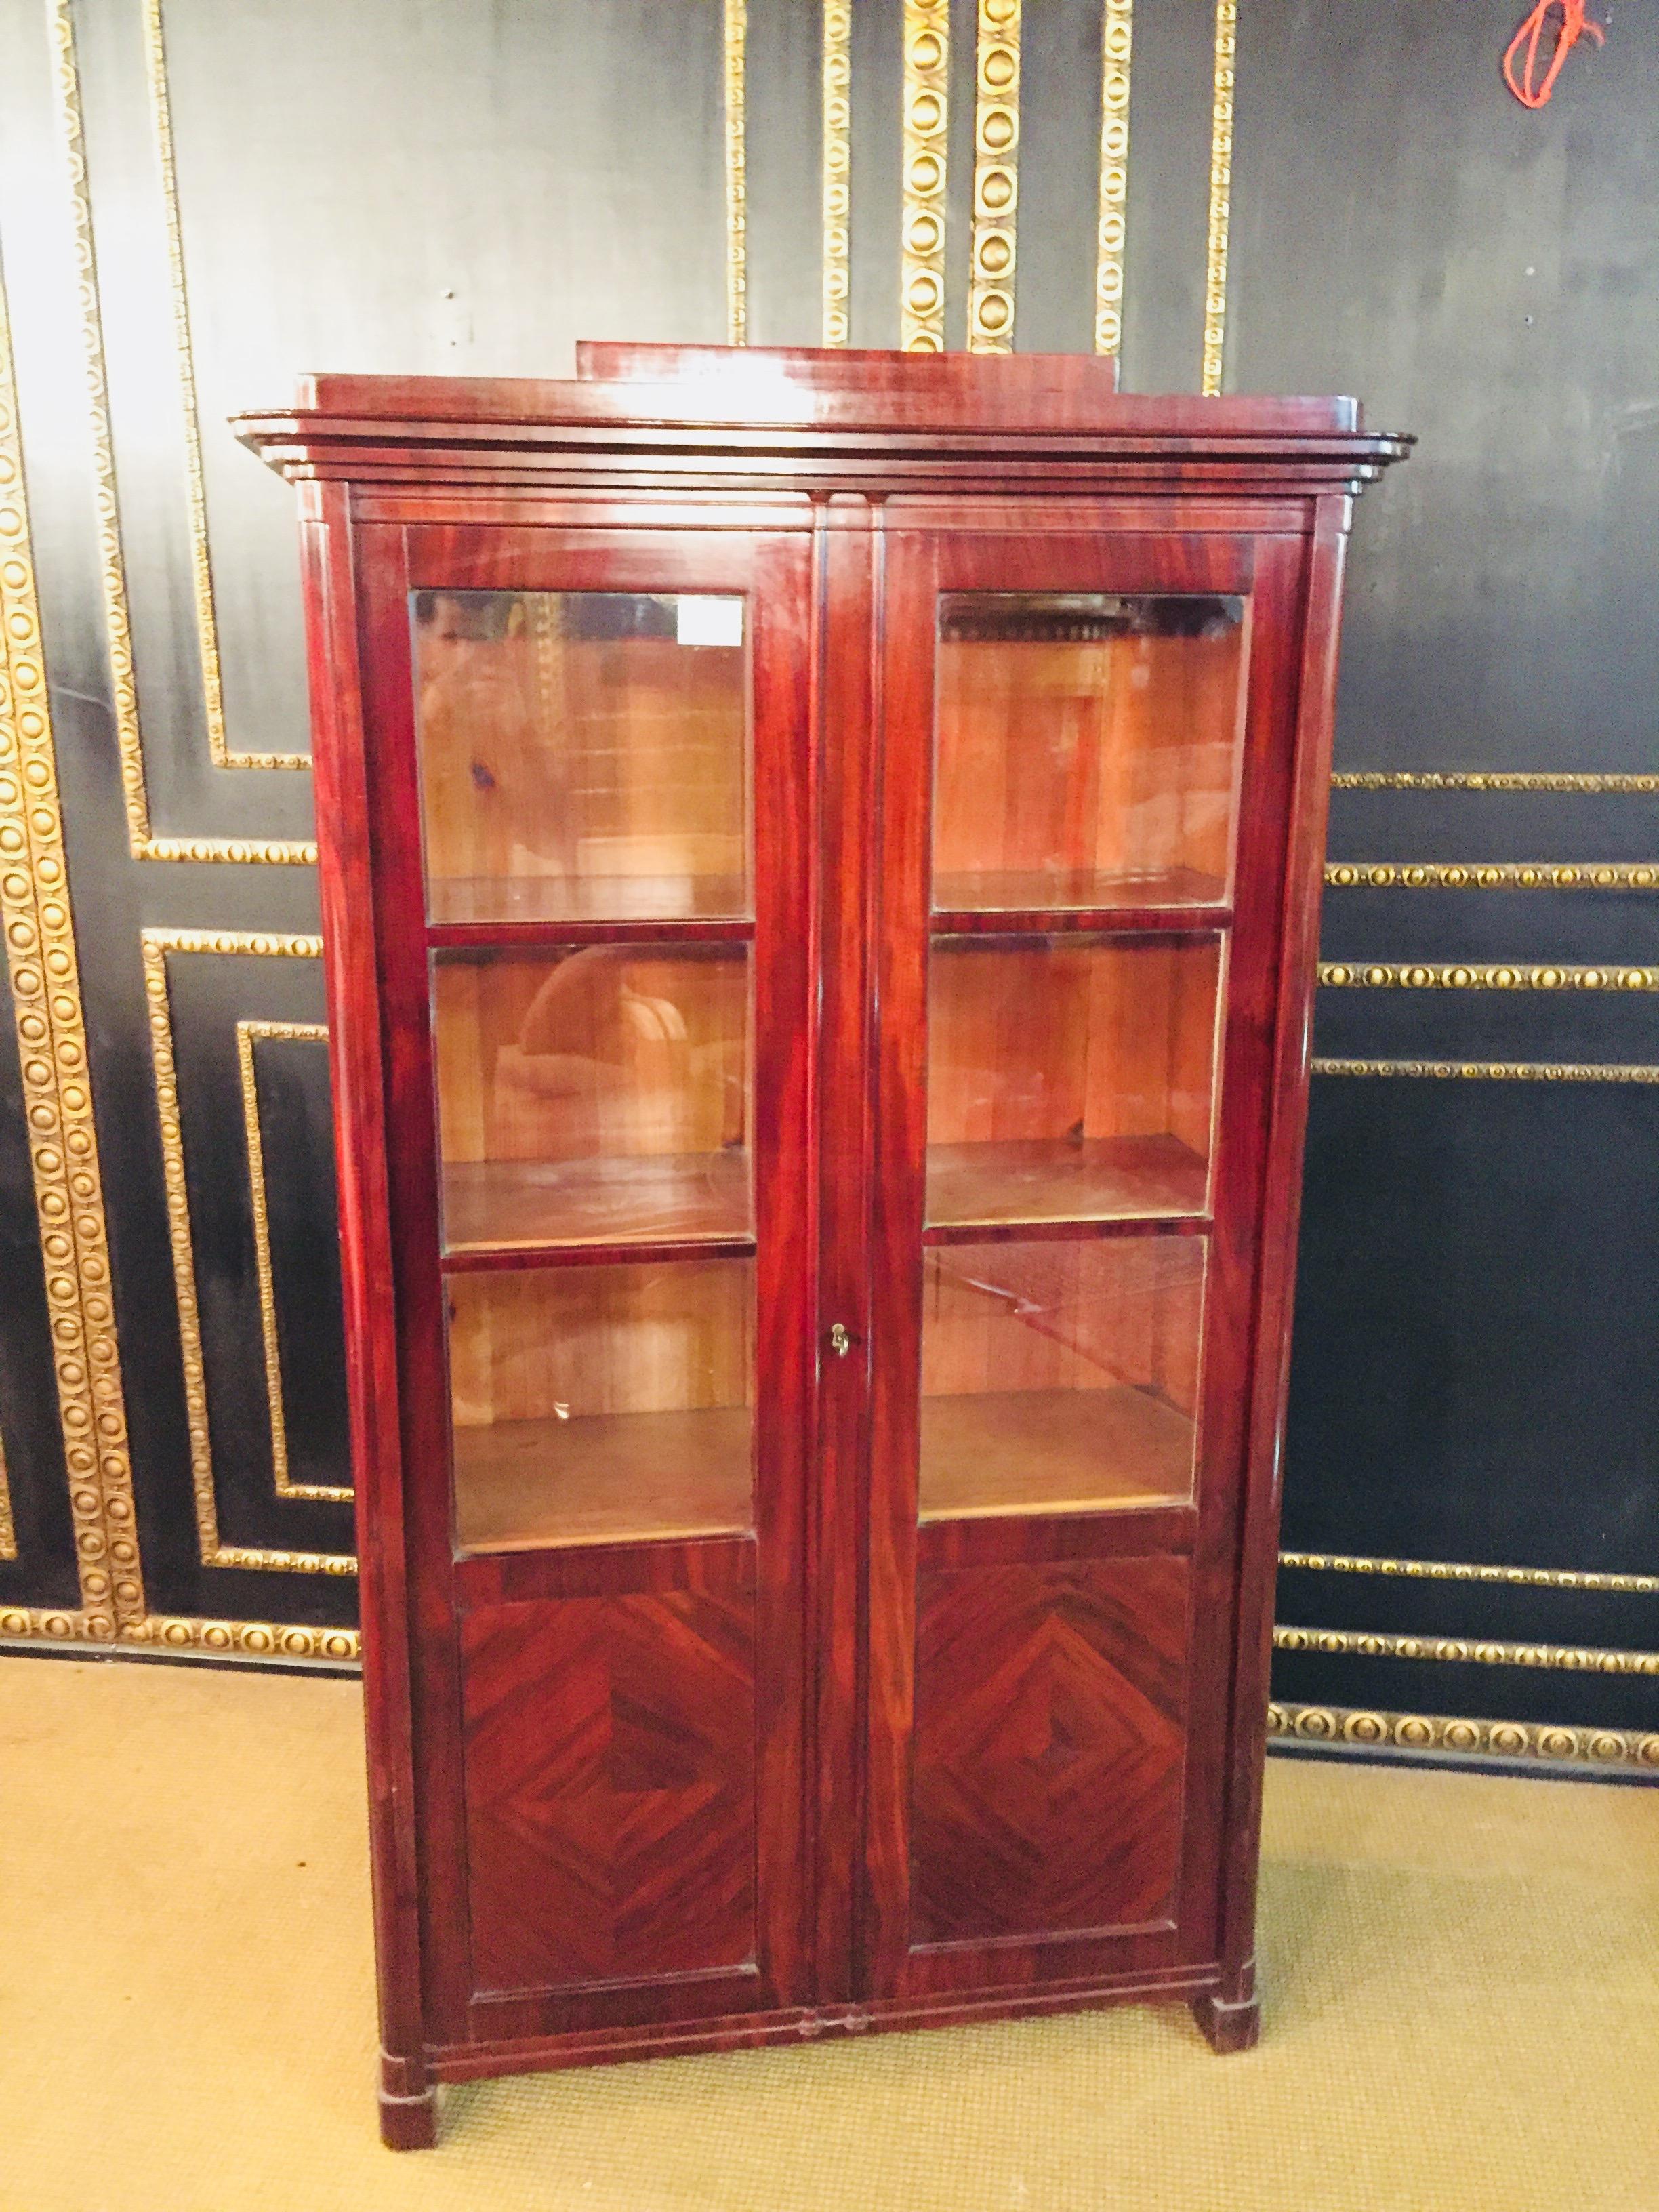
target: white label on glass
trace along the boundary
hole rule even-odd
[[[744,602],[740,596],[682,595],[677,599],[677,642],[682,646],[740,647],[743,643]]]

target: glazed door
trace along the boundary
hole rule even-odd
[[[873,1250],[868,1868],[859,1961],[866,1994],[900,1997],[1045,1983],[1095,1984],[1214,1960],[1224,1741],[1288,782],[1300,541],[1212,536],[914,533],[889,541],[885,608]]]
[[[418,1573],[422,1827],[428,1876],[428,2002],[446,2039],[492,2039],[767,2009],[803,2002],[804,1507],[816,1220],[804,1205],[812,1054],[809,834],[807,537],[513,528],[369,532],[387,908],[377,918],[406,1114],[391,1164],[399,1247],[406,1480]]]

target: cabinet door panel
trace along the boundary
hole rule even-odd
[[[510,2037],[799,2004],[811,1996],[806,1921],[806,1443],[813,1422],[815,1214],[799,1202],[810,1156],[813,1062],[810,536],[775,532],[433,525],[362,535],[380,961],[398,1123],[386,1162],[397,1243],[404,1449],[413,1571],[426,2000],[440,2040]]]
[[[1173,1923],[1179,1881],[1188,1676],[1188,1561],[1175,1558],[1133,1558],[924,1572],[918,1583],[910,1935],[915,1947]]]
[[[871,1996],[1071,1983],[1201,1967],[1216,1955],[1226,1741],[1284,873],[1302,542],[1217,534],[1076,533],[897,531],[888,540],[884,614],[872,1259],[868,1859],[859,1972]]]
[[[755,1612],[753,1590],[655,1592],[486,1607],[465,1616],[461,1639],[472,1964],[480,1996],[664,1977],[749,1966],[756,1955]]]

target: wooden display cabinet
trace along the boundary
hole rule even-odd
[[[1182,1996],[1221,2050],[1256,2033],[1253,1919],[1283,1404],[1342,555],[1353,491],[1404,450],[1342,401],[1119,398],[1103,361],[590,347],[570,384],[316,378],[295,409],[240,424],[302,497],[362,1587],[386,2140],[431,2142],[437,2080],[1150,1996]]]

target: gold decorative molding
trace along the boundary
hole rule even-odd
[[[1659,990],[1659,968],[1610,965],[1504,963],[1320,963],[1317,973],[1320,985],[1328,988],[1397,988],[1414,989],[1579,990],[1617,993]]]
[[[46,0],[52,41],[57,122],[66,164],[94,481],[94,507],[106,652],[110,666],[112,709],[131,856],[142,861],[243,862],[315,866],[316,845],[306,841],[157,837],[152,834],[141,731],[110,410],[77,57],[70,0]]]
[[[949,0],[903,0],[902,217],[901,270],[901,347],[906,351],[934,352],[944,350],[945,209],[948,107]]]
[[[0,1437],[0,1560],[15,1560],[18,1554],[3,1442]]]
[[[1268,1706],[1268,1740],[1291,1740],[1357,1749],[1377,1748],[1452,1753],[1474,1757],[1534,1759],[1553,1765],[1581,1765],[1606,1769],[1623,1767],[1659,1773],[1659,1734],[1555,1724],[1407,1714],[1274,1702]]]
[[[210,756],[216,766],[227,769],[307,770],[312,763],[307,752],[233,751],[228,739],[223,701],[218,633],[208,526],[199,416],[174,155],[161,0],[144,0],[145,52],[152,127],[162,187],[171,288],[176,368],[184,436],[195,623]]]
[[[851,0],[822,0],[822,229],[823,343],[825,347],[845,347],[850,343],[851,86]]]
[[[1206,244],[1206,285],[1201,391],[1205,396],[1218,396],[1223,389],[1233,137],[1236,42],[1237,0],[1216,0],[1211,161]]]
[[[1511,1667],[1623,1675],[1659,1676],[1659,1650],[1632,1650],[1376,1632],[1277,1626],[1273,1633],[1273,1647],[1280,1650]]]
[[[967,342],[969,351],[1005,353],[1012,351],[1015,308],[1020,76],[1021,0],[978,0],[974,190]]]
[[[1467,1062],[1315,1058],[1310,1065],[1314,1074],[1346,1077],[1480,1080],[1513,1080],[1552,1083],[1659,1083],[1659,1066],[1637,1064],[1601,1064]]]
[[[1102,80],[1094,347],[1096,354],[1116,356],[1121,352],[1124,254],[1127,237],[1127,198],[1133,28],[1133,0],[1103,0]]]
[[[32,547],[9,320],[0,283],[0,925],[4,930],[82,1606],[88,1640],[106,1641],[134,1630],[146,1617],[103,1194]]]
[[[195,1507],[201,1559],[204,1565],[339,1576],[356,1572],[352,1555],[225,1544],[219,1533],[208,1400],[167,963],[169,954],[211,954],[319,958],[322,939],[315,936],[251,932],[155,928],[143,932],[142,944],[179,1324]]]
[[[1409,1559],[1283,1550],[1278,1562],[1283,1568],[1438,1581],[1463,1582],[1649,1595],[1659,1593],[1659,1576]]]
[[[53,50],[57,118],[68,170],[77,291],[95,482],[95,512],[106,648],[110,664],[113,712],[131,849],[137,855],[150,833],[119,514],[76,50],[70,0],[47,0]]]
[[[1327,863],[1324,872],[1325,884],[1331,888],[1465,888],[1487,890],[1592,890],[1606,891],[1650,890],[1659,887],[1659,862],[1555,863],[1540,861],[1499,863]]]
[[[1334,774],[1331,780],[1334,789],[1468,791],[1535,791],[1568,793],[1659,793],[1659,774],[1590,773],[1542,771],[1353,771]]]
[[[151,1614],[122,1633],[122,1643],[155,1650],[198,1654],[223,1658],[282,1659],[349,1663],[361,1660],[361,1638],[355,1628]],[[82,1613],[65,1608],[0,1607],[0,1644],[32,1641],[66,1644],[104,1641]]]
[[[256,864],[316,866],[319,848],[314,841],[257,839],[206,836],[184,837],[151,837],[132,844],[132,857],[144,861]]]
[[[747,0],[724,0],[725,179],[726,182],[727,343],[739,347],[747,345],[746,53]]]
[[[254,1049],[257,1041],[326,1041],[329,1030],[324,1023],[244,1019],[237,1023],[236,1037],[246,1146],[275,1486],[278,1497],[349,1502],[355,1494],[349,1486],[300,1483],[292,1479],[289,1468],[264,1148]]]

